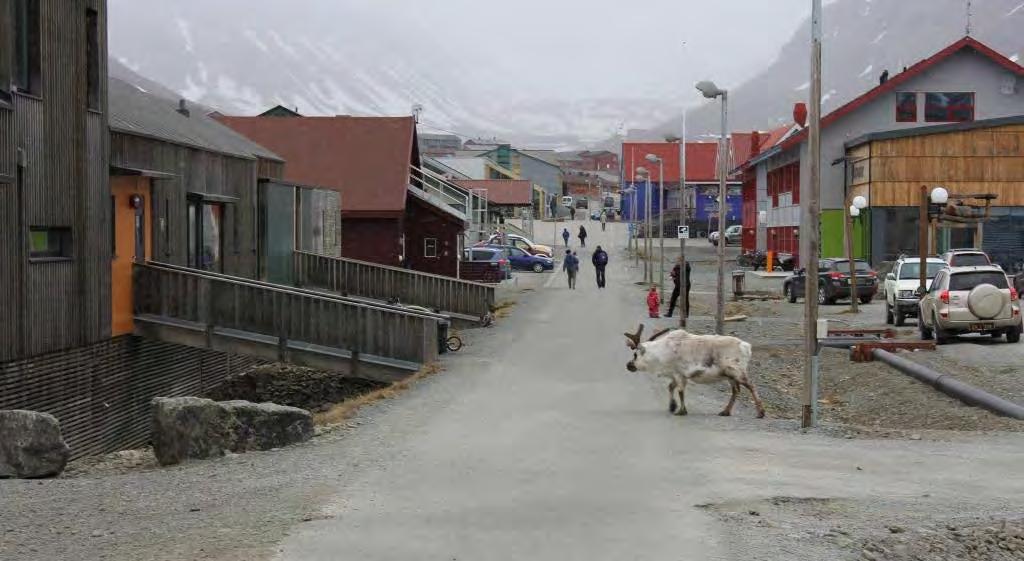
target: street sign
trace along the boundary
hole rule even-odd
[[[678,226],[678,239],[690,239],[689,226]]]

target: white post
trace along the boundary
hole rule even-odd
[[[660,298],[663,303],[665,299],[665,282],[664,243],[664,227],[665,193],[664,186],[665,182],[664,175],[664,162],[663,158],[659,158],[659,240],[660,250],[659,254],[660,266],[660,277],[659,281],[660,293]]]
[[[683,114],[682,136],[680,144],[680,227],[686,225],[686,210],[687,206],[686,179],[686,111],[684,107]],[[685,328],[687,324],[687,316],[689,312],[686,296],[688,288],[688,281],[686,273],[686,239],[680,236],[680,294],[679,299],[680,327]]]
[[[725,285],[725,249],[726,243],[724,227],[727,205],[728,143],[728,119],[727,115],[728,95],[727,91],[722,91],[721,98],[721,128],[720,149],[718,161],[719,166],[719,194],[718,217],[718,229],[719,235],[717,248],[718,254],[716,328],[716,333],[720,335],[724,334],[725,301],[724,297]]]

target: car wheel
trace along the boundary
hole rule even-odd
[[[818,290],[818,301],[819,305],[831,305],[834,301],[827,296],[827,290],[825,286],[821,285]]]
[[[896,327],[901,327],[905,325],[906,314],[898,309],[894,313],[894,323]]]
[[[1022,332],[1022,328],[1020,326],[1009,329],[1006,333],[1006,339],[1008,343],[1018,343],[1020,340]]]
[[[945,330],[940,327],[937,317],[933,316],[933,328],[935,340],[937,345],[944,345],[949,343],[950,337]]]
[[[933,333],[932,329],[926,326],[923,319],[919,319],[918,324],[921,337],[922,340],[929,341],[933,339]]]
[[[797,303],[797,295],[795,287],[793,284],[788,284],[786,290],[787,298],[790,303]]]
[[[887,300],[885,308],[885,324],[890,325],[894,323],[894,318],[892,309]]]
[[[543,265],[538,262],[533,264],[532,268],[533,272],[538,273],[542,273],[544,269]]]
[[[872,302],[873,298],[872,296],[864,296],[860,297],[860,303],[864,305],[868,305]]]

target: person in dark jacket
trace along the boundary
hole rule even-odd
[[[569,240],[571,236],[571,235],[567,228],[564,228],[562,233],[561,235],[564,241],[564,245],[568,248]]]
[[[587,237],[587,233],[585,228],[581,225],[579,229],[578,237],[579,237],[581,245],[581,247],[586,247],[585,241]]]
[[[605,272],[609,260],[607,252],[599,245],[598,245],[592,256],[592,264],[594,265],[596,272],[596,280],[598,288],[601,289],[605,288],[606,282]]]
[[[579,268],[579,260],[576,254],[567,248],[563,264],[563,270],[566,272],[568,281],[569,288],[574,290],[576,287],[576,279]]]
[[[669,308],[666,317],[671,317],[678,301],[681,291],[680,263],[677,261],[671,272],[671,277],[674,284],[674,288],[670,300]],[[689,317],[690,305],[690,291],[692,287],[691,278],[691,266],[688,260],[686,263],[686,284],[685,305],[686,317]]]

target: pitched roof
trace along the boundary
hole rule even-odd
[[[497,205],[527,205],[531,204],[532,183],[527,180],[455,180],[455,184],[466,189],[486,189],[489,203]]]
[[[288,160],[284,179],[298,183],[322,186],[342,192],[342,216],[366,217],[375,216],[392,216],[405,209],[410,170],[414,152],[415,124],[413,117],[365,117],[337,116],[281,118],[259,117],[221,117],[222,122],[252,139],[273,148]]]
[[[644,166],[651,172],[653,181],[660,181],[658,164],[652,164],[645,159],[648,154],[653,154],[663,159],[666,183],[678,182],[680,175],[680,150],[678,142],[623,142],[623,167],[626,182],[638,180],[635,174],[636,167]],[[686,182],[717,181],[717,163],[718,143],[710,142],[686,142]]]
[[[146,137],[235,157],[250,159],[260,158],[277,161],[283,161],[282,157],[220,123],[197,109],[189,112],[188,116],[180,113],[178,103],[152,94],[139,87],[117,78],[109,78],[109,125],[113,131]]]
[[[911,66],[905,71],[893,76],[883,83],[833,111],[823,118],[821,122],[821,129],[825,128],[844,116],[877,99],[884,94],[897,89],[903,84],[919,75],[955,54],[962,51],[972,51],[987,58],[996,64],[1019,76],[1024,76],[1024,68],[991,48],[972,37],[965,37],[927,58]],[[780,148],[787,149],[804,141],[807,135],[807,128],[784,141]]]

